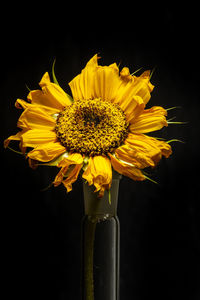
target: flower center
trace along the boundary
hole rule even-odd
[[[74,103],[64,108],[64,110],[58,116],[55,130],[58,138],[62,145],[66,147],[67,151],[80,153],[89,156],[107,154],[108,152],[112,153],[114,149],[120,146],[124,141],[128,133],[128,125],[124,114],[119,105],[97,99],[91,100],[80,100],[74,101]]]

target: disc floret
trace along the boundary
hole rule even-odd
[[[90,99],[88,100],[79,100],[64,108],[64,109],[58,116],[55,129],[58,138],[62,144],[62,145],[66,147],[67,151],[80,153],[84,155],[91,156],[106,154],[109,152],[111,153],[124,142],[128,133],[128,126],[125,115],[119,105],[99,99]]]

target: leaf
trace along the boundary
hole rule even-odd
[[[31,92],[31,89],[29,88],[27,84],[25,84],[25,85],[29,92]]]
[[[40,190],[42,192],[44,192],[48,190],[52,187],[53,183],[52,181],[48,186]]]
[[[24,156],[24,153],[21,152],[14,149],[9,146],[6,147],[13,152]],[[26,153],[25,152],[25,154],[26,154]]]
[[[55,69],[56,57],[53,62],[52,68],[52,72],[53,82],[58,85],[60,86],[55,75]]]
[[[148,177],[146,172],[142,171],[143,174],[145,178],[155,184],[158,184],[158,182],[154,181],[152,178]]]
[[[52,68],[52,72],[53,82],[59,86],[60,86],[57,80],[55,73],[55,69],[56,57],[53,62]],[[66,95],[73,104],[73,99],[70,95],[65,92]]]
[[[143,67],[141,67],[135,71],[134,72],[130,74],[132,76],[141,70]]]
[[[175,109],[180,108],[182,107],[180,106],[173,106],[175,107],[171,107],[167,109],[165,110],[168,111]]]
[[[156,67],[155,66],[151,72],[149,79],[150,80],[152,76],[155,71]]]
[[[172,142],[176,142],[185,143],[185,142],[178,139],[172,139],[170,140],[165,142],[169,144]]]
[[[109,203],[111,206],[111,192],[109,188],[108,193],[108,197]]]

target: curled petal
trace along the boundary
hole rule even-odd
[[[66,157],[63,158],[58,165],[58,167],[62,167],[66,165],[67,163],[68,165],[75,164],[82,164],[83,162],[83,158],[81,154],[79,153],[72,153],[70,154]]]
[[[63,165],[58,173],[55,178],[53,183],[55,187],[56,187],[62,183],[63,179],[66,174],[69,167],[69,164],[65,163],[65,166],[63,163]]]
[[[58,165],[61,169],[55,178],[54,183],[53,181],[54,186],[58,186],[59,184],[63,183],[67,190],[67,192],[71,191],[72,189],[72,184],[76,181],[83,164],[83,158],[81,154],[77,153],[71,153],[73,154],[69,154],[67,158],[66,156]]]
[[[108,190],[110,189],[112,180],[112,171],[111,164],[109,158],[101,156],[93,156],[95,157],[90,157],[89,160],[88,165],[82,176],[83,178],[87,180],[88,184],[91,185],[93,184],[96,188],[95,192],[99,191],[99,196],[102,197],[104,193],[105,189]]]
[[[100,98],[103,100],[118,103],[122,108],[123,106],[125,111],[128,115],[133,110],[133,106],[136,106],[137,102],[134,97],[140,97],[142,100],[143,109],[146,104],[150,98],[150,94],[154,87],[150,83],[150,77],[148,72],[144,73],[138,77],[130,75],[129,69],[125,67],[121,71],[119,77],[119,71],[118,67],[115,63],[108,66],[98,66],[98,57],[96,54],[87,64],[80,74],[78,75],[69,83],[74,99],[78,100]]]
[[[73,167],[70,171],[66,179],[62,181],[62,182],[66,188],[68,193],[69,192],[72,190],[72,185],[77,179],[79,174],[82,167],[82,165],[80,164],[78,164],[74,166]]]
[[[143,111],[145,107],[144,103],[141,97],[137,96],[133,96],[132,98],[128,98],[120,104],[120,106],[124,112],[125,113],[127,122],[132,123]]]
[[[115,171],[116,171],[121,174],[125,176],[127,176],[136,181],[142,181],[146,179],[144,175],[142,174],[141,170],[130,163],[128,163],[124,161],[117,159],[114,155],[110,154],[109,153],[110,160],[111,158],[111,163]]]
[[[172,154],[172,150],[171,146],[167,143],[163,141],[158,140],[154,138],[150,138],[151,140],[155,142],[155,144],[160,150],[162,155],[166,157],[167,158]]]
[[[24,110],[29,107],[31,106],[31,104],[21,99],[17,99],[15,103],[15,107],[19,109],[24,109]]]
[[[48,162],[54,159],[66,151],[65,147],[63,147],[60,143],[56,142],[51,142],[43,144],[42,144],[38,146],[33,150],[28,153],[27,156],[32,159],[35,160],[43,162]]]
[[[129,81],[133,81],[134,77],[131,75],[128,67],[125,67],[121,70],[120,75],[120,76],[123,80],[128,82]]]
[[[147,156],[151,157],[151,158],[156,165],[164,154],[165,158],[169,157],[172,152],[171,147],[170,145],[163,141],[157,140],[156,138],[150,137],[146,135],[140,134],[129,134],[128,137],[125,142],[126,144]]]
[[[133,164],[135,167],[143,169],[143,168],[151,166],[151,167],[155,166],[154,162],[149,155],[141,151],[136,150],[138,149],[131,148],[127,145],[124,145],[115,150],[115,154],[117,158],[126,162]]]
[[[57,114],[61,111],[55,108],[52,108],[52,107],[39,104],[34,103],[34,101],[30,103],[30,102],[25,101],[21,99],[17,99],[15,103],[15,107],[18,109],[25,109],[29,108],[33,109],[33,107],[36,107],[44,112],[44,113],[49,115],[50,116]],[[36,90],[29,93],[28,98],[29,101],[32,101],[31,94],[32,93],[33,95],[35,91],[35,94],[37,94],[41,92],[40,90]]]
[[[41,85],[42,90],[34,90],[30,92],[28,96],[28,100],[31,101],[32,104],[36,104],[42,106],[45,110],[49,110],[47,108],[54,109],[55,113],[61,110],[65,107],[71,104],[71,101],[69,96],[65,93],[61,87],[56,84],[51,82],[50,79],[49,74],[46,72],[43,76],[39,84]]]
[[[166,119],[167,112],[166,111],[164,108],[157,106],[152,107],[152,108],[144,110],[138,117],[133,120],[129,128],[131,133],[145,133],[152,132],[158,130],[159,130],[165,126],[168,126]]]
[[[119,102],[121,102],[125,100],[125,98],[135,96],[139,96],[142,98],[145,105],[147,104],[151,97],[151,93],[154,87],[150,82],[150,72],[146,70],[143,74],[138,77],[130,75],[129,69],[125,67],[120,73],[121,83],[121,85],[118,91],[118,97],[120,98]]]
[[[19,128],[24,129],[39,129],[43,130],[44,129],[49,130],[53,130],[55,127],[55,119],[52,117],[40,107],[34,105],[30,105],[30,106],[26,108],[24,112],[23,112],[18,120],[18,122],[17,124]]]
[[[154,138],[147,136],[143,134],[132,134],[130,133],[125,141],[125,145],[116,150],[117,155],[122,159],[126,160],[133,163],[140,168],[144,168],[149,166],[153,167],[159,162],[162,157],[162,155],[166,157],[170,157],[169,156],[172,152],[170,145],[164,142],[165,141],[160,141]]]
[[[13,135],[4,140],[4,147],[7,148],[10,142],[10,141],[14,140],[12,141],[20,141],[21,139],[21,137],[23,133],[23,131],[18,132],[16,135]]]
[[[25,153],[27,147],[37,148],[38,146],[47,144],[51,142],[53,146],[57,139],[55,132],[46,130],[32,129],[34,130],[24,130],[20,131],[15,135],[13,135],[8,138],[4,141],[4,145],[5,149],[9,145],[10,141],[19,141],[20,143],[20,147],[23,153]],[[60,145],[62,148],[66,150],[63,146]]]

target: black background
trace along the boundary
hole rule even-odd
[[[154,4],[125,2],[121,3],[100,3],[82,4],[56,3],[36,4],[32,5],[12,6],[7,5],[1,12],[1,97],[2,143],[5,138],[17,132],[16,123],[21,112],[15,109],[14,103],[17,98],[26,99],[27,93],[26,85],[31,89],[36,89],[44,72],[49,71],[56,56],[56,77],[65,91],[70,92],[67,83],[80,72],[90,58],[97,52],[102,58],[99,64],[121,63],[120,67],[129,66],[131,72],[141,67],[147,69],[157,67],[151,80],[155,87],[148,107],[159,104],[165,108],[180,106],[182,107],[170,112],[169,117],[177,116],[176,121],[189,121],[184,125],[171,125],[160,133],[168,139],[175,138],[183,140],[185,144],[173,143],[173,155],[167,160],[163,159],[151,175],[153,179],[159,181],[159,186],[149,182],[138,183],[123,177],[120,186],[118,214],[121,226],[121,299],[181,299],[196,300],[200,299],[199,281],[200,277],[199,263],[200,247],[198,207],[199,199],[199,111],[200,107],[199,84],[199,47],[198,8],[186,3],[173,5],[168,2]],[[71,193],[67,194],[62,186],[41,192],[53,179],[58,169],[45,167],[32,171],[23,157],[8,150],[4,150],[2,145],[1,153],[2,187],[1,206],[2,224],[1,228],[2,272],[5,290],[8,297],[18,296],[22,299],[80,299],[80,261],[81,221],[83,214],[83,201],[81,181],[76,182]]]

